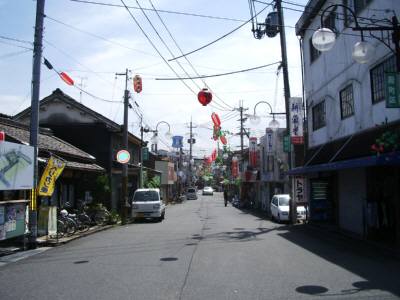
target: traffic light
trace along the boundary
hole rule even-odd
[[[140,76],[139,75],[135,75],[133,79],[133,82],[134,90],[136,93],[140,93],[142,90],[142,80]]]

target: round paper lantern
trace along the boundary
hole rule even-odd
[[[198,94],[198,101],[204,106],[205,106],[210,103],[212,99],[212,95],[208,90],[207,88],[203,88]]]

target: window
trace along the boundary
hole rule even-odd
[[[391,56],[391,57],[387,59],[375,67],[370,71],[371,87],[372,103],[374,104],[385,100],[385,72],[395,72],[396,68],[396,63],[395,56]]]
[[[341,115],[341,119],[344,119],[350,116],[354,115],[354,105],[353,86],[351,85],[347,85],[344,89],[340,91],[340,95]]]
[[[323,101],[319,103],[312,108],[312,115],[313,129],[314,131],[319,129],[325,126],[326,125],[325,110],[325,101]]]
[[[310,59],[310,63],[314,62],[319,56],[322,53],[316,49],[313,45],[312,42],[312,38],[310,38],[309,41],[309,47]]]
[[[355,12],[356,16],[358,16],[364,8],[372,2],[372,0],[344,0],[344,5],[349,7],[350,8]],[[345,26],[347,27],[354,21],[350,11],[344,8],[344,12]]]

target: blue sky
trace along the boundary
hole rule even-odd
[[[154,49],[124,8],[90,4],[67,0],[47,0],[45,6],[44,55],[57,70],[67,72],[78,84],[83,83],[83,89],[104,99],[118,101],[123,98],[124,80],[121,76],[115,79],[115,72],[124,72],[126,68],[132,70],[132,77],[137,73],[143,77],[143,92],[139,94],[133,93],[133,101],[137,102],[144,114],[146,124],[153,127],[161,120],[170,123],[173,134],[187,136],[189,131],[186,126],[191,117],[196,125],[197,143],[194,150],[197,155],[210,154],[216,144],[211,138],[212,133],[206,127],[212,127],[211,112],[217,112],[222,120],[222,129],[237,133],[239,123],[228,107],[238,107],[239,101],[243,100],[250,113],[258,101],[268,101],[277,113],[284,111],[282,74],[276,79],[276,65],[245,73],[204,79],[214,92],[214,107],[203,107],[198,103],[196,94],[205,84],[199,80],[186,82],[191,91],[180,81],[160,81],[155,78],[171,78],[176,76]],[[234,19],[226,20],[160,12],[160,16],[183,52],[188,52],[203,46],[237,27],[250,18],[248,1],[206,0],[173,1],[169,0],[152,0],[156,9]],[[187,57],[200,75],[208,75],[228,72],[255,67],[280,61],[279,36],[272,38],[254,39],[251,32],[251,25],[247,24],[239,30],[216,43]],[[30,105],[30,89],[32,69],[32,52],[21,47],[31,48],[32,44],[0,38],[0,112],[12,115],[17,113]],[[0,36],[28,42],[33,42],[36,1],[26,0],[0,0]],[[84,104],[118,123],[122,123],[123,113],[122,103],[110,103],[94,99],[84,94],[80,97],[79,90],[66,85],[57,75],[43,65],[41,77],[41,98],[45,97],[58,88]],[[301,77],[299,44],[293,28],[301,14],[297,12],[308,0],[296,0],[283,3],[285,19],[289,64],[289,74],[292,96],[301,96]],[[139,9],[130,9],[133,15],[164,58],[168,60],[172,57]],[[151,11],[145,11],[155,28],[175,56],[181,54],[156,14]],[[250,127],[252,135],[261,136],[270,119],[264,118],[257,127],[248,122],[245,127]],[[129,128],[132,133],[139,135],[138,116],[131,110],[129,116]],[[236,136],[227,136],[232,149],[237,149],[240,139]],[[196,75],[186,60],[180,59],[181,64],[192,77]],[[182,77],[187,77],[176,62],[170,62],[170,66]],[[267,115],[268,107],[260,104],[257,108],[258,114]],[[103,3],[121,5],[121,0],[98,0]],[[145,8],[152,8],[149,0],[140,0],[139,4]],[[259,22],[263,20],[273,7],[269,7],[260,16]],[[138,6],[136,0],[124,0],[128,6]],[[161,124],[159,128],[161,138],[166,128]],[[168,149],[161,141],[159,148]],[[264,8],[264,4],[257,4],[258,9]],[[223,105],[227,111],[217,110]],[[279,120],[283,128],[286,120]],[[165,144],[171,144],[164,138]]]

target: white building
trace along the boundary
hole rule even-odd
[[[400,141],[400,108],[386,108],[386,72],[396,70],[396,59],[394,54],[383,42],[371,37],[370,32],[364,32],[364,38],[374,46],[375,52],[367,63],[361,64],[355,62],[352,56],[353,46],[361,40],[360,32],[351,30],[357,25],[349,10],[341,5],[349,7],[355,12],[360,26],[389,26],[393,16],[400,13],[400,0],[310,0],[296,26],[296,33],[301,39],[303,59],[304,85],[304,93],[307,115],[308,144],[304,166],[290,171],[291,175],[303,175],[307,177],[308,193],[311,220],[326,223],[362,237],[392,243],[400,244],[400,173],[399,169],[400,157],[396,144]],[[317,51],[312,44],[312,37],[315,31],[321,27],[321,16],[324,11],[323,26],[332,29],[336,34],[336,42],[331,50],[324,52]],[[385,39],[393,31],[387,31],[381,36],[381,32],[373,32],[378,37],[384,37],[384,41],[394,49],[394,45],[390,37]],[[377,139],[386,144],[378,156],[374,150],[378,148]]]

